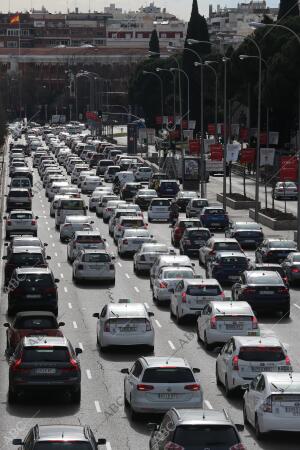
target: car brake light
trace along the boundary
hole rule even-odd
[[[211,317],[210,322],[210,326],[212,329],[216,329],[217,327],[217,320],[216,316],[212,316],[214,317]]]
[[[110,332],[110,322],[108,319],[105,323],[104,327],[104,331],[106,332]]]
[[[263,411],[266,412],[272,413],[272,397],[270,396],[266,398],[262,405],[263,407]]]
[[[151,331],[152,327],[151,329],[151,324],[149,320],[145,319],[146,327],[146,331]]]
[[[191,391],[199,391],[200,389],[200,385],[196,383],[192,384],[186,385],[185,384],[184,389]]]
[[[46,288],[44,292],[47,294],[52,294],[56,293],[56,288],[52,287],[50,288]]]
[[[71,358],[69,362],[70,364],[71,365],[67,368],[63,368],[62,370],[67,371],[78,371],[79,369],[79,367],[77,361],[75,359]]]
[[[239,360],[239,358],[236,354],[233,358],[232,362],[233,370],[239,370],[238,362]]]
[[[225,294],[223,290],[220,294],[221,298],[225,299]]]
[[[272,251],[268,251],[267,254],[267,256],[269,256],[273,254],[273,252]]]
[[[182,303],[186,303],[187,302],[186,298],[186,294],[184,291],[181,296],[182,297],[182,301],[181,299]]]
[[[292,268],[291,271],[293,273],[299,273],[300,271],[300,269],[296,267],[294,268]]]
[[[142,391],[150,391],[154,389],[154,386],[145,384],[138,384],[137,386],[137,390]]]
[[[252,316],[252,329],[257,329],[258,327],[258,322],[256,317],[254,316]]]
[[[126,239],[124,239],[122,243],[125,245],[128,245],[128,240]]]
[[[243,445],[245,444],[239,443],[237,444],[236,444],[230,447],[230,450],[247,450],[245,446]]]
[[[144,228],[147,228],[148,226],[148,224],[146,222],[144,225]]]
[[[36,220],[32,220],[31,223],[31,225],[36,225]]]
[[[245,288],[243,292],[243,293],[248,294],[252,294],[256,292],[254,288]]]
[[[27,372],[31,369],[26,368],[22,368],[20,367],[22,363],[21,357],[20,359],[16,360],[11,366],[11,370],[14,372]]]
[[[164,289],[168,287],[168,284],[165,282],[161,282],[160,281],[159,288]]]
[[[64,228],[72,227],[71,226],[71,224],[64,224]]]
[[[289,357],[290,356],[286,356],[285,360],[285,364],[289,366],[291,365],[291,361]]]
[[[11,220],[7,220],[7,225],[11,225]]]
[[[284,293],[282,294],[287,293],[289,292],[289,289],[286,287],[282,287],[278,289],[279,294],[280,293]]]

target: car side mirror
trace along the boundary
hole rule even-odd
[[[200,373],[200,369],[198,368],[193,368],[192,371],[193,369],[193,373]]]
[[[78,347],[74,349],[76,350],[75,351],[76,355],[78,355],[82,353],[82,349]]]
[[[4,246],[8,246],[8,243],[5,243]]]
[[[195,263],[192,263],[192,266],[195,267]]]
[[[7,216],[3,216],[3,219],[6,220],[7,220]]]
[[[148,312],[149,317],[153,317],[154,316],[154,312]]]
[[[60,327],[65,326],[65,322],[62,321],[58,323],[59,328]]]
[[[48,243],[47,243],[42,244],[46,247],[47,245],[48,247]]]
[[[127,368],[123,368],[123,370],[122,368],[120,372],[124,374],[129,374],[129,369]]]
[[[98,318],[99,320],[100,316],[99,313],[93,313],[93,317]]]
[[[51,260],[51,256],[48,255],[46,258],[47,260]]]
[[[94,224],[94,221],[90,221],[90,224]]]
[[[241,386],[241,389],[245,391],[249,391],[250,385],[249,384],[245,384]]]
[[[7,256],[5,255],[3,256],[2,257],[3,260],[7,260]]]
[[[39,220],[39,216],[35,216],[36,221],[38,218]]]
[[[23,443],[22,439],[13,439],[12,442],[13,445],[19,445],[17,446],[23,445]]]
[[[106,439],[104,438],[99,438],[97,441],[97,446],[100,445],[105,445],[106,443]]]
[[[154,423],[148,423],[147,425],[147,429],[150,431],[154,431],[158,430],[159,426],[158,424]]]
[[[244,431],[244,424],[235,424],[236,427],[238,431]]]
[[[60,279],[56,278],[54,279],[55,283],[59,283],[60,281]]]
[[[10,324],[7,322],[3,324],[4,327],[9,328],[10,328]]]

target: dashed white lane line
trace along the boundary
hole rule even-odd
[[[80,341],[78,344],[79,348],[83,351],[84,350],[83,345]]]
[[[155,321],[156,325],[160,328],[162,328],[162,326],[158,320],[156,318]]]
[[[122,267],[122,265],[119,261],[118,263],[119,267]]]
[[[139,287],[134,286],[134,290],[138,293],[140,292],[138,288]]]
[[[55,243],[52,243],[52,247],[55,247]]]
[[[98,400],[95,400],[94,402],[97,413],[101,413],[101,410],[100,405]]]
[[[54,254],[57,258],[58,255],[56,251]]]
[[[78,327],[77,323],[75,322],[77,321],[73,321],[73,325],[74,329],[77,329]]]
[[[168,340],[168,343],[172,350],[175,350],[175,347],[171,340]]]
[[[300,309],[300,306],[298,304],[294,303],[294,306],[299,309]]]
[[[129,280],[130,277],[128,273],[125,273],[125,275]]]
[[[147,309],[150,309],[149,305],[147,305],[149,304],[145,302],[144,304]]]
[[[45,224],[48,225],[48,221],[45,221]]]
[[[65,293],[69,292],[68,291],[67,287],[64,287],[64,288]]]
[[[53,235],[51,233],[49,237],[52,239],[53,237]]]
[[[88,369],[87,368],[86,373],[88,379],[92,379],[92,375],[90,369]]]
[[[204,400],[204,402],[208,409],[212,410],[213,408],[211,404],[208,400]]]
[[[60,267],[61,267],[61,263],[57,263],[57,266]]]
[[[47,230],[50,231],[50,227],[47,227]]]
[[[108,450],[112,450],[112,448],[110,442],[106,442],[106,449]]]
[[[72,305],[70,301],[68,304],[69,309],[72,309]]]
[[[64,276],[62,272],[60,275],[63,280]]]

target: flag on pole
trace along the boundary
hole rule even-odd
[[[19,24],[20,22],[20,15],[18,14],[13,15],[10,19],[10,22],[8,22],[12,25],[13,24]]]

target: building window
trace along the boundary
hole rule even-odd
[[[19,36],[19,30],[18,28],[16,29],[7,29],[7,36]]]
[[[126,33],[125,37],[127,38],[125,39],[131,39],[131,34],[130,33]]]
[[[166,33],[161,33],[160,36],[162,38],[166,38],[167,37]]]
[[[7,48],[17,48],[18,46],[18,45],[17,41],[7,41]]]

